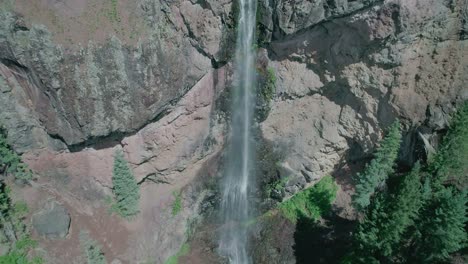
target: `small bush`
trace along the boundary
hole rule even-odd
[[[110,8],[107,15],[109,20],[112,22],[120,22],[121,20],[120,15],[118,9],[118,0],[110,0]]]
[[[130,168],[121,151],[116,151],[114,159],[114,167],[112,180],[113,184],[113,191],[114,195],[115,203],[114,207],[115,211],[123,217],[128,218],[138,214],[139,210],[139,200],[140,198],[139,187],[135,178]]]
[[[271,102],[273,99],[276,92],[276,81],[277,81],[274,69],[269,67],[265,70],[261,69],[259,72],[258,85],[259,89],[257,89],[256,108],[256,116],[259,121],[265,120],[269,113],[271,108]]]
[[[336,197],[337,186],[330,175],[323,178],[316,184],[312,187],[298,193],[288,200],[279,205],[279,211],[287,218],[293,222],[296,222],[299,218],[303,217],[316,220],[326,213],[331,209],[331,205]]]
[[[22,162],[18,154],[14,152],[10,145],[8,144],[6,136],[6,132],[0,125],[0,172],[3,170],[14,175],[15,178],[19,180],[26,181],[32,180],[33,176],[32,172],[27,165]]]
[[[28,211],[26,204],[23,202],[19,202],[15,204],[12,204],[9,194],[9,189],[4,184],[0,182],[0,227],[5,239],[11,246],[7,254],[0,256],[0,264],[40,264],[44,262],[41,257],[27,257],[30,250],[36,247],[37,242],[30,238],[28,226],[23,222]]]
[[[172,256],[167,259],[164,264],[177,264],[179,263],[179,259],[180,257],[185,255],[189,253],[190,252],[190,248],[189,244],[186,243],[182,245],[179,251],[179,252]]]
[[[276,91],[276,85],[277,79],[274,68],[268,67],[267,72],[267,79],[265,87],[262,90],[263,97],[265,98],[267,102],[270,102],[273,98]]]
[[[173,204],[172,205],[172,215],[175,216],[182,210],[182,197],[181,192],[173,192],[174,200]]]
[[[289,177],[285,177],[285,178],[277,180],[267,185],[266,189],[265,190],[267,197],[270,197],[273,191],[277,192],[281,192],[284,190],[289,179]]]
[[[81,232],[80,235],[80,243],[83,249],[84,253],[86,257],[87,264],[106,264],[107,262],[101,249],[101,248],[96,241],[92,240],[86,232]]]

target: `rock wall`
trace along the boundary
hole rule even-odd
[[[82,45],[57,45],[52,41],[53,37],[46,27],[34,24],[29,26],[22,17],[6,12],[1,12],[0,41],[0,56],[2,64],[2,87],[15,87],[18,82],[21,89],[2,92],[2,98],[13,97],[13,101],[5,98],[4,103],[12,111],[4,111],[2,120],[12,135],[11,141],[21,153],[42,141],[42,147],[50,146],[57,150],[84,146],[96,143],[107,137],[118,138],[137,131],[147,124],[159,118],[209,71],[219,56],[223,31],[221,20],[230,11],[226,4],[217,3],[214,10],[186,1],[140,1],[131,9],[144,18],[140,23],[146,25],[145,30],[141,32],[136,43],[125,43],[116,36],[110,36],[104,40],[89,39]],[[28,132],[28,138],[38,138],[24,143],[14,135],[14,130],[33,131],[9,117],[19,111],[14,103],[19,101],[32,118],[38,120],[40,124],[34,124],[36,130],[43,130],[40,136]],[[121,22],[120,27],[131,32],[130,25]],[[53,16],[60,16],[64,8],[57,8]],[[47,137],[60,141],[49,145]],[[51,8],[46,4],[40,8],[47,9]],[[89,28],[78,28],[86,32]],[[53,32],[59,36],[62,32]],[[12,88],[1,88],[6,91]]]
[[[216,197],[207,186],[216,181],[227,127],[226,112],[232,79],[232,49],[235,39],[237,2],[230,0],[207,0],[71,1],[19,1],[0,2],[0,123],[8,129],[8,140],[40,177],[35,186],[22,189],[33,210],[40,211],[51,197],[67,209],[71,217],[70,234],[63,240],[51,241],[41,238],[40,243],[49,251],[48,264],[79,259],[78,236],[80,229],[91,231],[103,246],[109,261],[117,259],[123,263],[151,262],[162,263],[186,242],[191,224],[207,205],[205,197]],[[274,168],[264,170],[262,182],[287,178],[285,191],[277,198],[281,199],[313,184],[326,174],[335,174],[340,166],[363,159],[371,153],[388,125],[396,118],[401,119],[406,131],[400,161],[411,164],[415,146],[421,144],[417,131],[435,145],[438,132],[445,129],[450,115],[460,102],[468,99],[468,4],[466,0],[293,0],[258,0],[257,31],[259,51],[259,76],[268,70],[274,72],[276,90],[259,127],[262,141],[281,154],[280,162],[260,156],[262,166]],[[116,149],[123,149],[142,188],[141,214],[131,223],[106,213],[106,196],[111,195],[112,155]],[[291,247],[294,228],[285,227],[284,231],[271,239],[272,245],[259,248],[255,258],[265,263],[294,258]],[[170,207],[174,200],[173,192],[183,190],[183,212],[173,217]],[[190,258],[203,260],[203,254],[213,254],[214,247],[207,251],[199,244],[200,252]],[[61,246],[71,251],[64,255]]]
[[[463,1],[368,1],[369,5],[356,9],[347,14],[341,13],[340,18],[324,18],[312,25],[299,23],[303,28],[271,42],[266,48],[270,59],[269,65],[275,69],[277,76],[277,96],[272,105],[271,113],[261,126],[265,138],[275,143],[287,153],[280,169],[282,176],[291,178],[287,191],[291,194],[329,173],[333,172],[337,165],[348,160],[359,160],[372,151],[384,130],[395,118],[401,118],[407,132],[401,156],[403,162],[413,163],[411,155],[414,130],[430,134],[446,126],[447,116],[458,103],[468,99],[467,75],[468,71],[468,42],[462,33],[463,16],[462,8],[467,3]],[[440,127],[434,124],[442,121]],[[310,4],[315,1],[302,1]]]

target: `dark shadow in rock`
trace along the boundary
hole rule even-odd
[[[351,243],[350,231],[354,228],[356,222],[335,216],[333,216],[328,219],[326,219],[325,224],[317,222],[312,219],[304,217],[299,218],[294,236],[295,245],[293,247],[295,254],[297,264],[324,263],[330,264],[339,263],[344,256],[349,250]]]

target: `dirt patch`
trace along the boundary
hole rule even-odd
[[[68,235],[63,239],[46,239],[39,236],[33,229],[33,238],[39,242],[39,251],[46,251],[46,257],[47,263],[83,263],[83,252],[79,240],[79,235],[81,231],[87,231],[92,239],[96,240],[101,246],[106,258],[109,262],[120,255],[127,247],[127,239],[129,235],[125,221],[116,217],[111,215],[106,208],[102,207],[95,208],[89,212],[84,212],[79,210],[68,202],[69,198],[65,198],[56,190],[40,180],[34,187],[28,187],[18,190],[21,196],[29,205],[31,214],[29,220],[33,213],[38,211],[50,200],[54,200],[66,207],[71,217],[71,223]],[[122,263],[128,263],[123,261]]]
[[[333,210],[336,215],[342,218],[350,220],[355,220],[357,216],[354,208],[352,205],[352,196],[355,191],[353,180],[353,178],[357,173],[363,169],[364,165],[363,163],[358,163],[348,162],[343,164],[333,173],[333,177],[339,188],[338,189],[336,199],[333,205]]]

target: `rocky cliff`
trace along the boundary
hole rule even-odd
[[[47,206],[48,199],[56,200],[67,208],[71,217],[71,228],[65,240],[40,239],[40,243],[48,252],[48,263],[79,262],[79,248],[74,247],[80,230],[88,230],[103,245],[108,259],[128,263],[162,263],[177,252],[201,217],[216,200],[215,188],[228,124],[226,111],[232,80],[232,58],[238,6],[236,1],[219,0],[55,1],[6,1],[0,2],[0,121],[7,130],[10,142],[38,176],[37,184],[20,190],[34,211]],[[265,183],[286,178],[285,188],[276,199],[290,196],[328,174],[336,175],[341,190],[336,206],[344,217],[353,218],[349,205],[350,175],[338,176],[370,154],[386,127],[397,117],[403,122],[405,132],[401,163],[412,164],[418,149],[424,149],[424,142],[437,146],[438,135],[446,128],[449,117],[459,103],[468,99],[468,6],[467,0],[272,0],[258,0],[257,20],[259,92],[263,114],[259,120],[260,149],[268,147],[270,151],[260,152],[260,182]],[[110,194],[114,149],[123,149],[142,189],[141,214],[130,223],[106,213],[106,196]],[[284,263],[280,259],[291,259],[291,252],[270,250],[257,252],[264,263]],[[183,211],[173,216],[170,208],[178,191],[182,191]],[[192,260],[213,251],[205,240],[207,246],[192,256]],[[281,153],[272,158],[264,153]],[[269,87],[267,78],[276,79]]]

